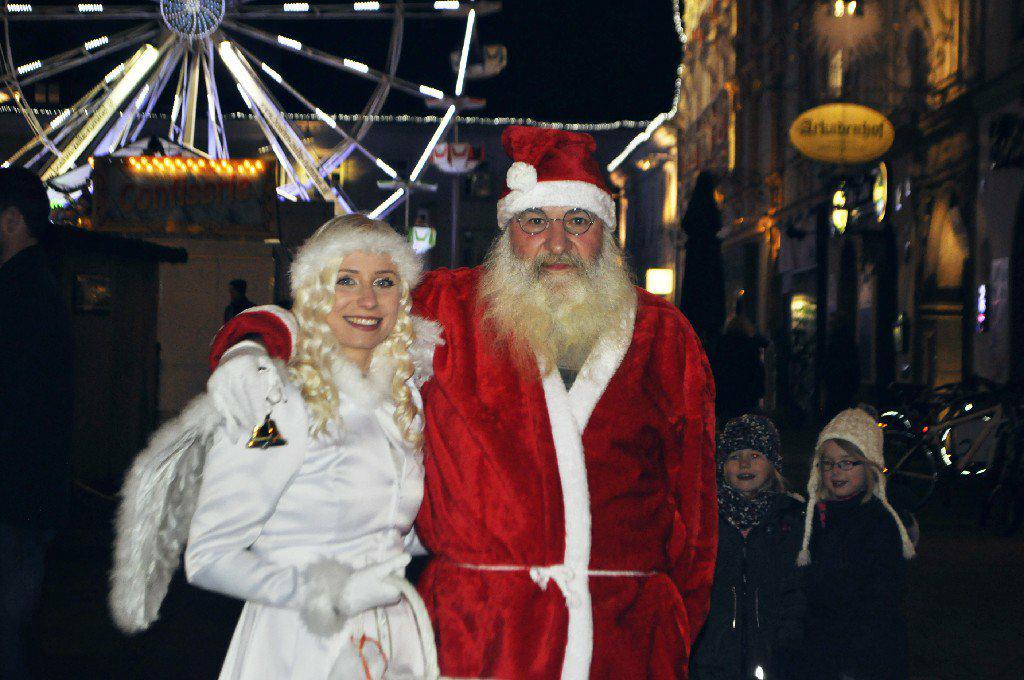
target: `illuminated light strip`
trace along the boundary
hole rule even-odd
[[[376,11],[380,10],[380,2],[356,2],[352,4],[355,11]]]
[[[608,172],[612,172],[642,143],[649,139],[655,128],[668,119],[677,115],[681,92],[684,62],[681,58],[676,73],[675,90],[671,109],[667,112],[658,116],[646,126],[645,131],[629,142],[624,150],[609,163],[607,167]],[[685,55],[687,40],[682,20],[682,15],[679,0],[674,0],[673,5],[673,20],[678,39]],[[657,121],[657,125],[651,126]]]
[[[43,173],[41,179],[46,181],[62,174],[73,167],[80,156],[105,126],[110,119],[120,108],[146,75],[156,64],[161,54],[160,50],[147,43],[132,57],[123,77],[113,88],[110,93],[90,116],[88,120],[64,149],[61,154]]]
[[[277,39],[279,43],[295,50],[301,50],[303,46],[301,42],[296,40],[282,35],[278,35]]]
[[[389,208],[393,205],[405,194],[405,188],[400,188],[395,191],[380,205],[368,214],[367,216],[372,219],[377,219]]]
[[[385,162],[379,158],[374,158],[375,164],[384,172],[389,176],[394,179],[398,178],[398,173],[390,166]]]
[[[77,5],[77,7],[79,12],[84,13],[99,13],[103,12],[103,5],[98,3],[81,3]]]
[[[104,45],[108,44],[109,40],[108,36],[104,36],[87,41],[84,45],[84,50],[91,50]]]
[[[49,125],[49,129],[50,131],[54,130],[66,121],[70,116],[72,112],[72,108],[67,108],[51,121]]]
[[[469,11],[460,60],[456,85],[455,90],[455,96],[461,96],[463,91],[468,60],[469,48],[475,22],[476,8]]]
[[[140,109],[149,93],[150,85],[146,84],[141,91],[139,95],[136,100],[135,107]]]
[[[117,66],[113,69],[105,76],[104,81],[107,84],[109,84],[121,76],[125,69],[125,63],[123,62]]]
[[[15,13],[29,13],[33,11],[32,4],[8,4],[7,7],[8,11]]]
[[[343,65],[347,68],[365,74],[369,73],[369,67],[364,63],[346,58],[343,61]]]
[[[669,117],[669,113],[662,113],[653,119],[646,127],[644,131],[632,139],[619,155],[609,163],[607,167],[609,172],[613,171],[641,144],[649,140],[655,130]]]
[[[436,0],[433,4],[433,8],[437,10],[458,10],[460,6],[460,2],[453,0]]]
[[[305,2],[293,2],[289,3],[284,3],[282,7],[284,12],[308,12],[310,8],[309,3]]]
[[[276,134],[280,141],[305,172],[320,196],[325,200],[339,203],[348,212],[353,212],[342,198],[336,193],[320,174],[315,160],[299,138],[295,131],[283,118],[281,113],[266,96],[261,86],[248,69],[241,56],[230,41],[225,40],[219,44],[218,51],[225,65],[238,85],[242,88],[256,106],[255,107],[263,116],[266,123]]]
[[[36,60],[30,63],[17,67],[17,75],[23,75],[30,72],[34,71],[38,69],[42,66],[42,60]]]
[[[314,114],[323,121],[333,128],[337,129],[338,125],[336,121],[328,114],[322,110],[317,107],[314,107]]]
[[[410,176],[410,181],[416,181],[423,170],[441,136],[444,132],[455,113],[456,109],[455,105],[450,105],[423,153]]]
[[[500,127],[512,125],[523,125],[577,131],[602,132],[620,130],[643,130],[651,121],[626,119],[603,122],[576,122],[540,120],[527,117],[501,116],[495,117],[462,115],[459,121],[468,125],[482,125]],[[423,124],[434,125],[442,119],[441,115],[386,114],[368,115],[336,112],[333,116],[341,123],[360,123],[368,121],[375,123]],[[315,120],[314,114],[302,112],[282,112],[282,116],[290,120],[303,121]],[[57,115],[62,109],[32,107],[32,111],[37,115],[46,116]],[[236,112],[225,114],[225,118],[235,120],[253,120],[253,116],[247,113]],[[13,113],[20,114],[21,110],[12,104],[0,104],[0,113]],[[148,118],[163,120],[170,119],[167,113],[151,113]]]
[[[278,83],[282,83],[282,76],[268,65],[264,62],[261,62],[261,69],[269,76]]]
[[[422,94],[438,99],[444,99],[444,93],[438,89],[425,85],[420,85],[418,89]]]

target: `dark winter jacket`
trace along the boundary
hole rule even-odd
[[[691,680],[743,680],[755,678],[755,670],[760,665],[766,678],[785,680],[797,677],[792,667],[802,645],[802,621],[805,609],[796,562],[802,536],[804,503],[782,493],[774,501],[765,520],[753,528],[746,537],[722,515],[719,521],[719,540],[709,616],[695,643],[690,668]]]
[[[872,496],[865,504],[859,498],[819,503],[816,507],[810,546],[811,563],[802,570],[808,609],[805,653],[807,677],[816,680],[831,680],[846,676],[855,680],[905,680],[907,676],[906,633],[901,607],[905,584],[906,561],[902,555],[900,537],[895,521],[878,499]]]
[[[72,409],[71,333],[67,312],[44,253],[39,246],[32,246],[21,251],[0,267],[0,523],[43,530],[56,528],[66,514]]]

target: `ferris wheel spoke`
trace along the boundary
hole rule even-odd
[[[109,91],[107,80],[102,80],[73,104],[54,117],[46,126],[44,133],[50,136],[50,141],[56,145],[65,137],[76,129],[84,120],[88,114],[87,110],[101,94]],[[36,147],[42,145],[42,151],[24,164],[25,167],[30,167],[52,150],[43,143],[42,135],[35,135],[11,157],[6,160],[4,166],[9,166],[17,162],[22,156],[31,151]]]
[[[391,19],[398,10],[398,2],[362,2],[323,4],[308,2],[288,2],[269,4],[254,4],[248,0],[243,0],[238,7],[227,12],[232,16],[249,20],[358,19],[362,20]],[[492,14],[500,11],[502,2],[486,1],[438,2],[432,0],[423,2],[404,2],[401,11],[406,18],[421,19],[456,19],[465,17],[474,10],[481,15]]]
[[[182,101],[182,120],[179,143],[188,147],[194,147],[196,117],[199,89],[200,61],[202,57],[190,48],[190,57],[185,78],[185,88]]]
[[[175,43],[162,57],[158,67],[154,69],[122,112],[119,118],[94,147],[93,155],[108,155],[123,145],[131,132],[137,121],[144,121],[143,108],[159,97],[158,86],[168,70],[175,64],[180,55],[181,46]]]
[[[293,200],[304,199],[309,201],[310,195],[299,182],[297,173],[275,134],[261,114],[259,109],[252,102],[241,86],[236,83],[239,92],[245,104],[250,111],[261,130],[271,149],[285,173],[292,181],[292,186],[298,187],[291,193],[282,192],[282,188],[278,187],[278,193],[284,197]]]
[[[273,130],[296,163],[308,176],[317,192],[324,200],[339,203],[346,212],[352,212],[351,208],[333,189],[319,173],[316,160],[302,142],[292,125],[283,117],[280,110],[273,105],[271,97],[255,72],[230,41],[224,39],[217,47],[222,60],[236,82],[240,86],[263,115],[266,122]]]
[[[100,3],[84,3],[65,5],[53,5],[45,6],[32,3],[7,3],[7,17],[8,21],[30,22],[47,21],[143,20],[160,18],[159,8],[152,5],[107,5]]]
[[[157,26],[153,22],[142,26],[109,36],[101,36],[87,41],[81,46],[50,57],[35,60],[18,66],[0,76],[0,80],[10,83],[15,78],[22,87],[51,77],[68,70],[93,61],[115,52],[125,49],[157,35]]]
[[[204,78],[207,93],[208,125],[207,133],[208,137],[207,147],[209,155],[213,158],[224,158],[229,157],[227,139],[215,76],[214,66],[213,43],[207,38],[204,42],[203,65]]]
[[[154,108],[172,77],[182,57],[183,47],[177,45],[174,54],[162,65],[156,84],[147,99],[145,109],[140,111],[133,128],[127,138],[128,142],[135,142],[139,137]]]
[[[174,41],[172,37],[168,37],[159,49],[147,43],[140,48],[126,64],[123,74],[111,91],[91,114],[88,120],[62,150],[60,156],[47,166],[41,177],[45,181],[60,175],[71,169],[93,141],[106,126],[112,117],[124,104]]]
[[[366,215],[372,219],[386,219],[389,214],[404,203],[408,198],[408,191],[403,188],[398,188],[390,195],[378,206]]]
[[[261,70],[296,99],[312,113],[324,122],[346,142],[345,147],[355,149],[392,179],[396,179],[398,175],[396,171],[384,161],[368,150],[338,124],[336,120],[317,106],[294,87],[275,70],[243,47],[236,44],[235,47],[246,56],[252,65],[259,64]],[[325,176],[337,168],[344,159],[344,155],[335,163],[329,162],[339,153],[333,152],[331,156],[319,165],[320,176]]]
[[[274,46],[284,51],[296,54],[339,70],[365,79],[379,82],[386,81],[394,88],[425,100],[436,99],[440,100],[445,98],[444,92],[426,85],[419,85],[407,80],[391,76],[357,61],[338,57],[324,51],[304,45],[299,41],[280,35],[276,35],[226,19],[222,24],[233,31]]]

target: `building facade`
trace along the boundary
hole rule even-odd
[[[694,180],[703,171],[718,177],[726,314],[744,313],[769,340],[770,404],[800,413],[820,412],[832,362],[856,362],[863,398],[874,402],[892,380],[938,385],[976,374],[999,381],[1020,375],[1022,234],[1022,102],[1024,79],[1024,2],[961,0],[868,0],[861,2],[710,0],[687,4],[683,89],[677,117],[664,126],[672,130],[640,146],[617,171],[628,211],[652,173],[668,176],[666,156],[677,158],[677,187],[662,198],[684,213]],[[826,163],[803,156],[789,140],[790,126],[803,111],[835,102],[857,103],[885,114],[895,130],[895,142],[883,156],[861,164]],[[660,214],[636,210],[626,218],[626,243],[652,239],[628,233],[630,229],[661,235],[662,251],[644,260],[674,267],[680,281],[686,243]],[[662,148],[667,139],[676,139],[675,149]]]

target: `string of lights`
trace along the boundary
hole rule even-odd
[[[639,146],[650,139],[655,130],[667,120],[671,120],[676,116],[681,95],[683,61],[681,58],[676,73],[675,89],[671,109],[667,112],[660,114],[652,120],[644,123],[644,130],[630,141],[626,146],[607,166],[608,172],[614,172],[629,155]],[[674,24],[681,49],[685,50],[687,40],[681,14],[681,4],[679,0],[673,0],[673,14]]]
[[[499,126],[503,127],[509,125],[528,125],[575,131],[612,131],[622,129],[641,129],[649,125],[650,121],[627,119],[603,122],[573,122],[537,120],[529,117],[499,116],[492,117],[459,115],[459,124]],[[381,115],[341,114],[325,114],[340,123],[351,123],[367,121],[380,123],[438,124],[444,115]],[[289,120],[302,121],[323,121],[319,115],[304,113],[286,113],[282,115]],[[233,112],[224,114],[225,119],[240,120],[254,120],[252,113]],[[63,113],[63,109],[33,108],[35,114],[41,116],[57,116]],[[170,120],[168,113],[152,112],[144,115],[146,118],[156,120]],[[0,114],[11,113],[20,114],[20,109],[11,105],[0,105]]]

